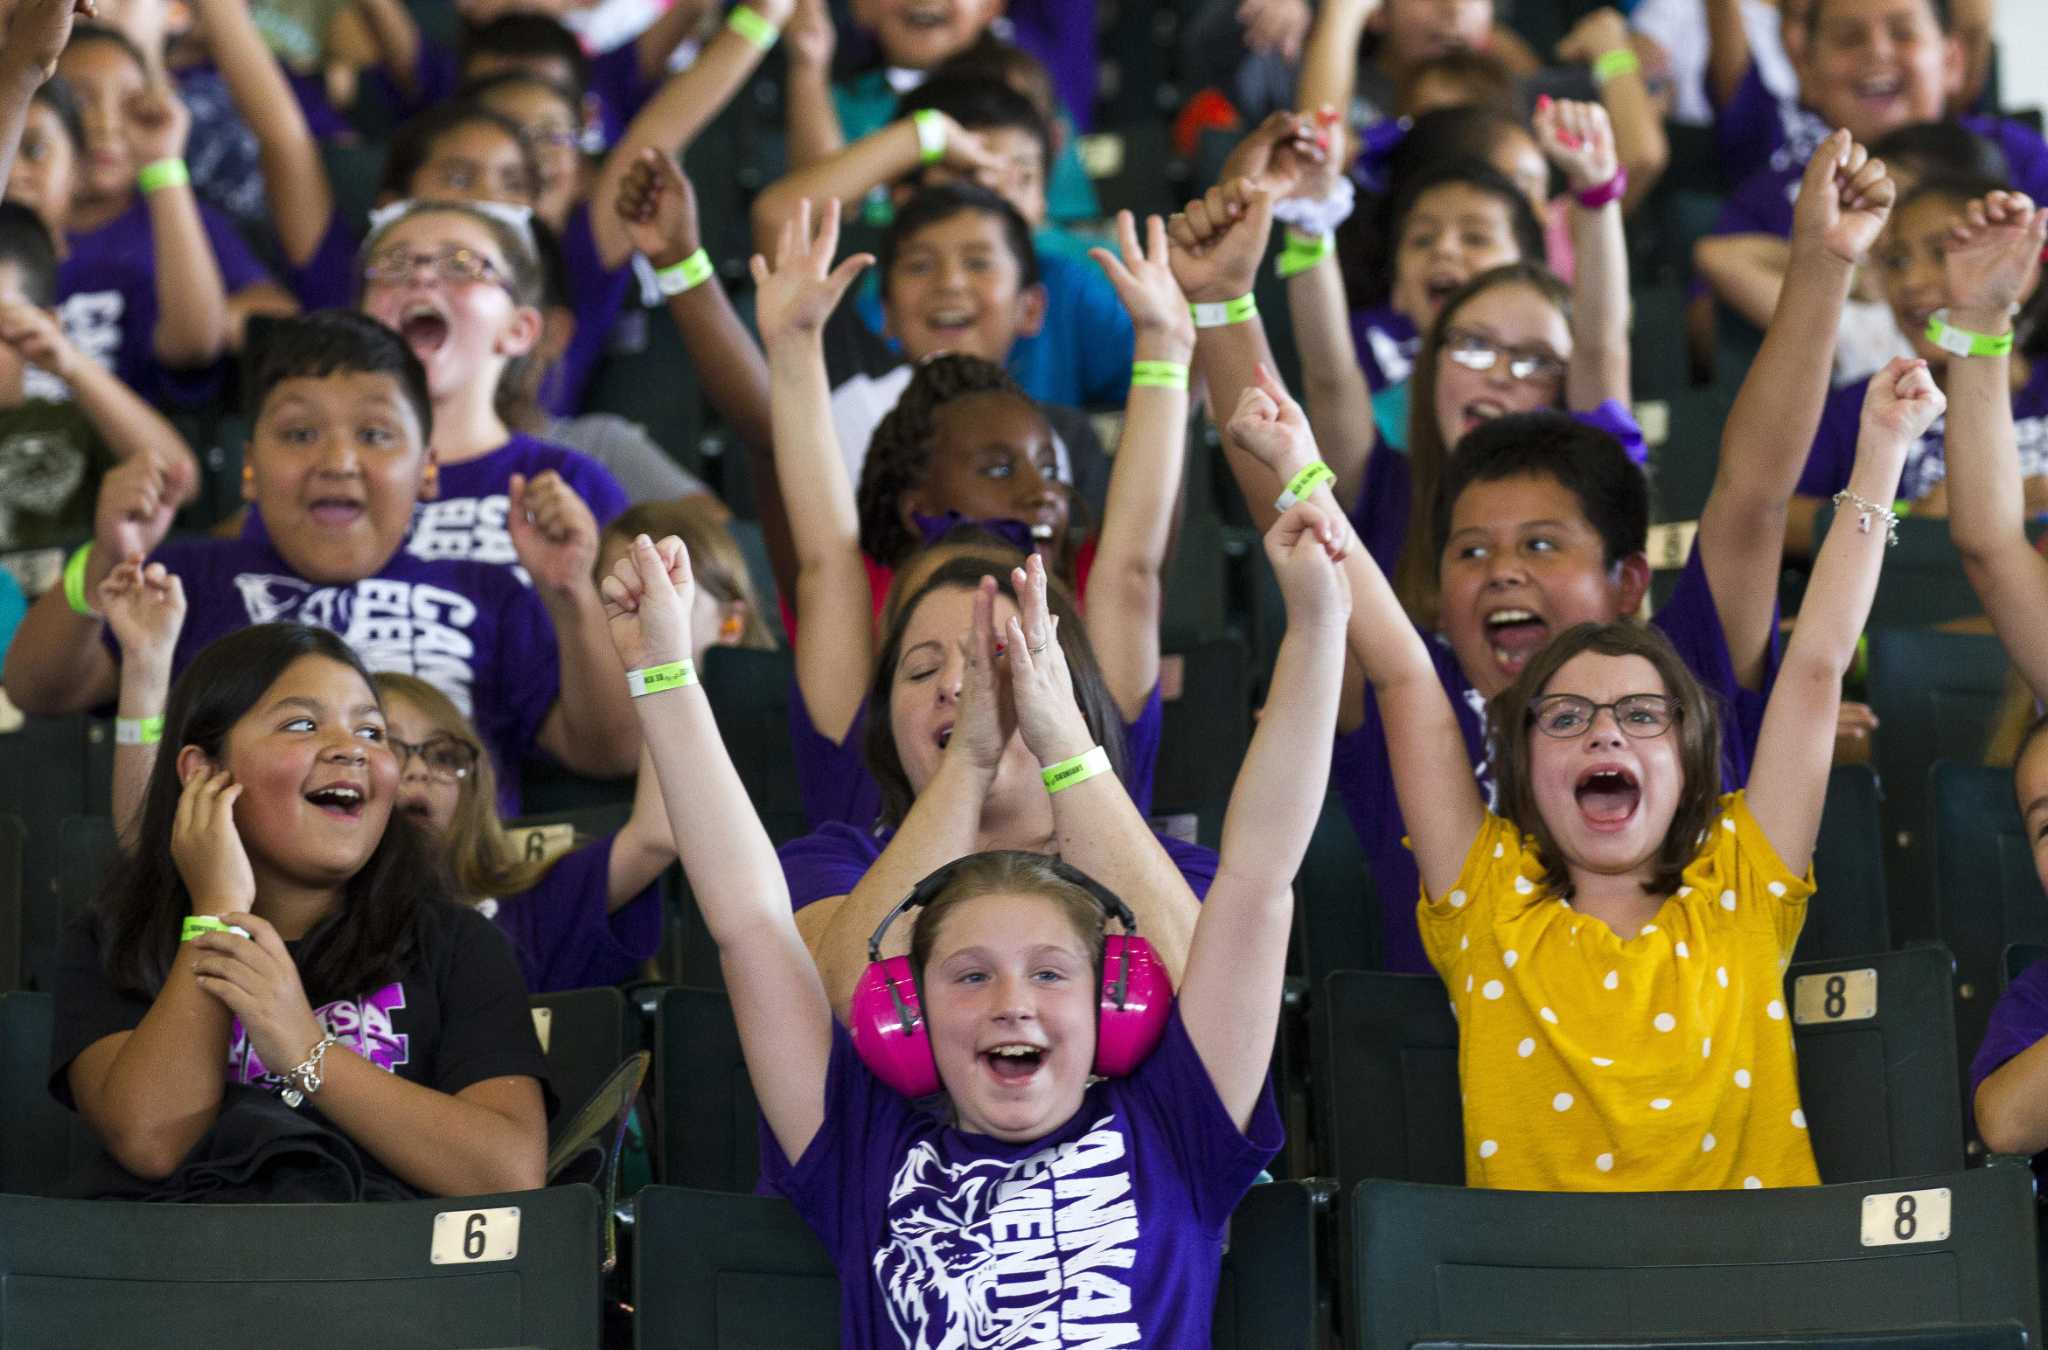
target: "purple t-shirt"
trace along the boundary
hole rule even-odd
[[[873,828],[881,813],[881,792],[864,758],[866,704],[862,705],[842,742],[834,742],[815,727],[800,689],[792,682],[789,706],[791,738],[806,821],[814,828],[833,821],[864,830]],[[1150,814],[1155,771],[1163,723],[1163,704],[1156,684],[1136,720],[1124,724],[1125,789],[1141,814]]]
[[[1793,208],[1806,164],[1782,155],[1740,183],[1725,202],[1711,235],[1767,234],[1789,238],[1793,221]],[[2025,124],[2003,119],[1967,116],[1959,120],[1962,127],[1996,144],[2005,156],[2009,171],[2010,187],[2041,200],[2048,191],[2048,143]]]
[[[1973,1112],[1978,1089],[1990,1075],[2048,1035],[2048,961],[2036,961],[2013,980],[1994,1005],[1984,1037],[1969,1067],[1968,1100]],[[2034,1156],[2033,1167],[2037,1175],[2048,1176],[2048,1151]]]
[[[538,993],[612,985],[633,979],[660,945],[663,918],[659,886],[652,883],[615,912],[607,912],[610,854],[617,836],[612,833],[593,840],[560,858],[535,887],[514,896],[484,901],[479,908],[511,938],[529,992]]]
[[[153,231],[144,197],[138,192],[129,208],[102,228],[68,234],[69,255],[60,263],[57,276],[58,314],[65,337],[147,399],[188,404],[207,400],[217,390],[216,370],[171,373],[156,362],[153,333],[159,316]],[[228,296],[269,279],[228,215],[201,201],[198,210]]]
[[[821,1128],[793,1166],[765,1125],[762,1131],[763,1185],[788,1197],[832,1255],[842,1286],[841,1343],[850,1350],[932,1350],[959,1345],[1196,1347],[1208,1345],[1227,1219],[1284,1140],[1269,1082],[1241,1133],[1225,1109],[1175,1009],[1159,1047],[1131,1077],[1092,1084],[1073,1118],[1041,1139],[1016,1145],[960,1131],[881,1084],[861,1063],[848,1035],[835,1024]]]
[[[1040,60],[1050,74],[1059,104],[1068,112],[1079,132],[1090,128],[1098,87],[1096,0],[1010,0],[1005,11],[1013,42]]]
[[[777,850],[796,911],[820,899],[850,894],[892,840],[894,830],[864,830],[839,822],[827,822],[805,836],[784,843]],[[1163,835],[1156,836],[1197,899],[1204,899],[1217,871],[1218,855],[1212,850]]]
[[[552,625],[537,596],[502,567],[472,562],[423,561],[400,550],[375,575],[353,583],[323,586],[295,575],[266,539],[185,537],[166,540],[151,557],[181,578],[187,599],[187,616],[172,658],[174,679],[201,649],[225,634],[262,622],[297,622],[332,630],[342,637],[371,671],[414,674],[439,688],[474,725],[498,769],[501,811],[517,813],[517,767],[530,751],[560,692],[558,650]],[[109,629],[102,638],[117,662],[120,650]]]
[[[1403,841],[1408,833],[1395,790],[1381,715],[1373,689],[1367,688],[1362,726],[1336,738],[1331,780],[1363,847],[1380,904],[1383,969],[1423,974],[1432,970],[1422,946],[1415,913],[1421,880],[1412,855]],[[1685,663],[1719,705],[1722,721],[1722,791],[1733,791],[1745,785],[1779,658],[1774,614],[1761,691],[1742,689],[1696,545],[1672,594],[1650,622],[1670,640]],[[1462,730],[1470,763],[1490,806],[1496,796],[1483,745],[1485,699],[1467,679],[1447,641],[1426,635],[1425,643]]]
[[[517,568],[517,560],[506,524],[509,507],[508,491],[511,474],[524,474],[528,480],[553,469],[587,504],[601,529],[625,510],[629,502],[623,489],[603,464],[566,447],[516,432],[504,445],[478,458],[439,467],[436,499],[420,504],[406,549],[412,556],[427,560],[462,559]]]
[[[592,225],[590,204],[586,201],[576,205],[562,232],[561,247],[575,318],[575,331],[564,353],[544,379],[539,398],[542,408],[553,416],[566,417],[581,413],[583,398],[627,301],[634,293],[634,271],[630,261],[611,269],[602,261]]]
[[[1715,110],[1714,133],[1724,181],[1739,183],[1762,169],[1796,165],[1801,170],[1831,131],[1822,116],[1793,98],[1779,98],[1765,85],[1758,66],[1752,61],[1731,101]]]
[[[362,241],[361,235],[344,220],[338,208],[333,212],[314,253],[303,266],[286,265],[286,283],[306,311],[352,307],[355,303],[359,284],[358,255]]]
[[[1413,322],[1405,315],[1387,306],[1353,311],[1351,318],[1352,332],[1359,363],[1367,379],[1370,392],[1376,392],[1409,379],[1420,345],[1420,336]]]
[[[1830,392],[1811,450],[1797,488],[1799,495],[1826,498],[1847,487],[1853,467],[1863,405],[1870,380],[1866,378]],[[2048,475],[2048,361],[2036,361],[2025,384],[2013,394],[2013,414],[2023,477]],[[1937,419],[1908,452],[1897,496],[1908,502],[1920,500],[1945,480],[1945,417]]]

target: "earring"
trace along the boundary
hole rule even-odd
[[[252,487],[254,482],[254,473],[252,464],[244,463],[241,468],[241,482],[245,488]]]
[[[438,463],[430,459],[424,468],[422,490],[424,498],[431,500],[438,497]]]
[[[722,642],[736,643],[744,633],[744,622],[736,615],[728,614],[721,619],[719,630],[719,637]]]

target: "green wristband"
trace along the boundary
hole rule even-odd
[[[1189,370],[1187,365],[1170,361],[1137,361],[1133,363],[1130,385],[1135,388],[1157,388],[1186,391],[1189,381]]]
[[[162,188],[190,185],[190,174],[185,161],[180,158],[167,158],[150,163],[142,167],[138,173],[137,181],[140,189],[145,195]]]
[[[151,746],[161,742],[165,719],[160,715],[142,718],[115,718],[115,741],[117,745]]]
[[[1190,305],[1190,312],[1197,329],[1236,325],[1257,316],[1259,312],[1254,295],[1248,293],[1226,302],[1195,303]]]
[[[729,13],[726,26],[744,38],[762,52],[770,50],[779,39],[779,29],[771,22],[747,6],[739,4]]]
[[[1042,772],[1042,779],[1049,793],[1057,793],[1110,771],[1111,767],[1106,750],[1099,745],[1080,755],[1045,768]]]
[[[1924,334],[1931,344],[1953,355],[1961,357],[1992,357],[2010,355],[2014,342],[2014,334],[1988,335],[1953,327],[1947,322],[1948,312],[1946,308],[1935,311],[1929,320]]]
[[[1641,64],[1637,55],[1632,49],[1623,47],[1611,50],[1602,54],[1592,64],[1592,74],[1596,85],[1603,85],[1613,79],[1623,75],[1640,73]]]
[[[686,293],[713,276],[714,268],[706,249],[702,248],[675,264],[658,269],[655,274],[657,287],[664,296],[672,297]]]
[[[93,546],[89,541],[75,550],[68,558],[62,574],[63,591],[69,607],[80,616],[97,619],[101,616],[90,604],[85,593],[85,578]]]
[[[214,916],[195,915],[184,917],[181,927],[181,943],[209,933],[231,933],[247,939],[252,935],[238,925],[232,925]]]
[[[923,108],[912,112],[911,118],[919,146],[921,163],[927,165],[937,163],[945,158],[948,135],[942,112],[931,108]]]
[[[626,672],[629,691],[634,698],[696,684],[698,679],[692,662],[688,659]]]
[[[1286,235],[1284,247],[1275,264],[1276,273],[1283,281],[1315,267],[1334,253],[1334,234],[1329,232],[1316,236],[1300,236],[1289,230]]]
[[[1336,475],[1324,462],[1317,460],[1304,468],[1291,479],[1276,500],[1275,510],[1283,513],[1310,497],[1321,487],[1336,482]]]

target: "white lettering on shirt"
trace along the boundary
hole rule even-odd
[[[317,588],[298,577],[243,572],[234,578],[251,624],[293,620],[337,632],[373,673],[394,672],[419,676],[448,696],[466,718],[473,715],[475,644],[469,632],[480,614],[474,602],[460,593],[430,584],[372,577],[349,585]]]

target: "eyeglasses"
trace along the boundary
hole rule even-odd
[[[413,757],[419,756],[430,778],[445,782],[459,782],[467,778],[476,768],[479,752],[476,746],[447,734],[436,734],[423,743],[413,744],[388,736],[387,742],[397,756],[402,776]]]
[[[1632,694],[1610,703],[1596,703],[1579,695],[1553,694],[1534,701],[1529,710],[1530,717],[1536,727],[1546,735],[1559,739],[1572,739],[1584,736],[1602,710],[1611,712],[1618,728],[1631,738],[1648,739],[1664,734],[1681,715],[1682,706],[1670,696],[1654,694]]]
[[[418,253],[399,247],[393,247],[379,252],[368,259],[363,272],[366,281],[374,283],[397,283],[407,280],[422,266],[428,267],[438,279],[453,284],[485,283],[505,286],[503,273],[491,259],[473,250],[459,247],[447,247],[432,253]]]
[[[1504,355],[1508,360],[1507,372],[1514,380],[1525,383],[1557,383],[1567,374],[1567,363],[1545,349],[1531,347],[1506,347],[1481,334],[1470,330],[1452,329],[1445,336],[1443,350],[1451,359],[1469,370],[1484,372],[1492,370]]]

